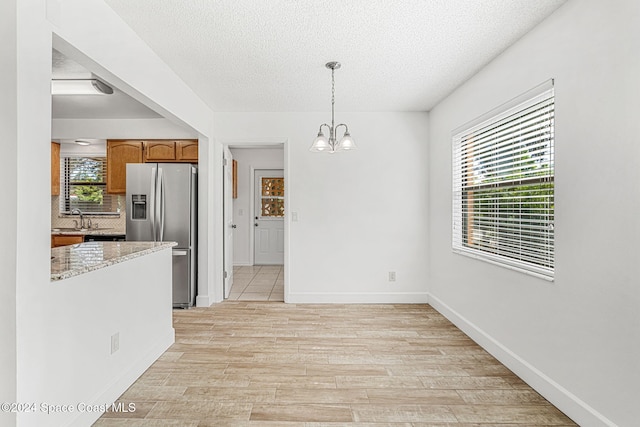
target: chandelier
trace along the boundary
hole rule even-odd
[[[327,63],[325,67],[331,70],[332,81],[331,116],[331,125],[325,124],[327,123],[321,125],[317,136],[310,147],[310,151],[315,152],[323,152],[334,153],[338,151],[342,151],[353,150],[357,148],[349,133],[348,128],[346,124],[341,124],[335,125],[334,113],[335,97],[335,87],[334,72],[342,66],[339,62],[332,61]],[[339,127],[344,127],[344,133],[341,139],[338,142],[336,133]],[[327,138],[323,132],[323,127],[327,128],[329,137]]]

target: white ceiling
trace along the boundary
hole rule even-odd
[[[52,119],[89,119],[94,118],[109,119],[132,118],[157,118],[161,116],[124,93],[112,85],[114,93],[110,95],[62,95],[52,96]],[[52,65],[52,79],[89,79],[98,77],[76,62],[68,58],[53,48]]]
[[[426,111],[563,4],[565,0],[224,0],[105,0],[214,111],[326,111],[330,106],[330,71],[324,68],[326,61],[337,60],[344,66],[336,72],[336,109],[344,111]]]

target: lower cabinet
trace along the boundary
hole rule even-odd
[[[61,246],[71,245],[85,242],[84,241],[84,235],[51,235],[51,247],[53,248]]]

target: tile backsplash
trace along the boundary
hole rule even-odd
[[[126,213],[124,209],[124,203],[122,203],[123,207],[119,216],[110,216],[85,214],[84,218],[91,218],[93,225],[98,224],[100,228],[112,228],[114,232],[126,234]],[[63,215],[59,213],[59,200],[60,196],[51,196],[51,228],[69,228],[74,226],[74,219],[77,220],[78,216],[73,216]]]

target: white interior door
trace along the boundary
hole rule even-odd
[[[257,169],[254,173],[255,178],[254,189],[254,265],[284,264],[284,204],[285,200],[284,177],[282,169],[270,170]]]
[[[233,284],[233,233],[235,226],[233,222],[233,170],[232,165],[233,157],[228,147],[224,147],[224,193],[223,198],[225,231],[224,232],[224,298],[228,298]]]

